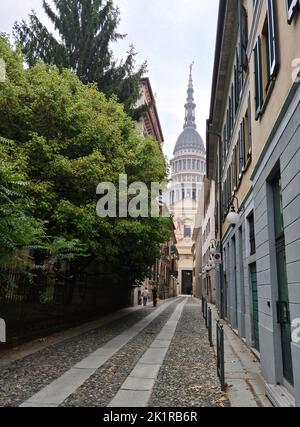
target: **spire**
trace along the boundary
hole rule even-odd
[[[185,109],[186,113],[185,114],[185,118],[184,129],[189,127],[192,128],[196,129],[195,116],[195,111],[196,105],[194,102],[194,92],[192,75],[192,71],[194,63],[194,61],[190,66],[190,73],[188,87],[187,94],[188,94],[187,98],[187,102],[185,105]]]

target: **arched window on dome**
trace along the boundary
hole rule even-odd
[[[171,205],[173,205],[175,201],[175,193],[173,190],[170,195],[170,201]]]
[[[197,193],[196,184],[193,184],[192,197],[193,200],[196,201],[197,201]]]

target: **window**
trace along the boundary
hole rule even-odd
[[[246,154],[245,139],[245,119],[243,119],[240,129],[240,173],[244,172],[246,164],[246,159],[245,152]]]
[[[184,238],[190,238],[191,236],[191,227],[189,226],[184,226]]]
[[[228,169],[227,180],[227,198],[226,202],[227,207],[228,207],[231,201],[232,193],[232,166],[230,165]]]
[[[291,22],[292,22],[296,12],[299,7],[300,3],[299,0],[286,0],[287,15],[288,19],[288,23],[291,24]]]
[[[226,161],[227,149],[227,129],[225,124],[223,132],[223,169],[224,169]]]
[[[278,63],[277,56],[277,37],[276,32],[275,5],[275,0],[268,0],[268,25],[269,29],[268,33],[269,37],[268,44],[268,57],[270,77],[273,78],[275,75]]]
[[[222,219],[224,219],[225,215],[226,208],[225,193],[226,183],[225,186],[222,187],[222,211],[221,216],[222,214]]]
[[[237,147],[234,148],[233,157],[233,177],[234,191],[236,191],[238,184],[238,174],[237,157]]]
[[[254,49],[255,86],[255,117],[257,121],[260,115],[261,115],[264,102],[272,81],[275,79],[279,64],[278,60],[277,43],[277,37],[276,14],[275,6],[276,4],[275,0],[268,0],[268,13],[264,25],[262,35],[258,39]]]
[[[255,117],[257,121],[259,117],[260,116],[263,104],[263,94],[262,71],[262,56],[261,43],[261,39],[259,36],[258,39],[254,49],[254,53],[255,79]]]
[[[227,122],[226,126],[227,130],[227,146],[226,150],[228,154],[229,151],[230,143],[231,134],[230,125],[230,114],[228,109],[227,112]]]
[[[268,90],[269,86],[271,82],[270,63],[269,46],[269,37],[270,39],[269,30],[268,20],[266,17],[265,22],[263,28],[261,40],[261,51],[262,71],[262,75],[263,97],[264,97]]]
[[[234,130],[235,116],[235,108],[234,91],[234,86],[232,83],[231,90],[231,115],[232,127],[232,131]]]
[[[241,91],[242,88],[240,76],[241,75],[240,66],[240,62],[238,50],[236,50],[236,64],[235,73],[236,71],[235,78],[235,83],[236,89],[235,93],[236,97],[236,103],[237,107],[238,107],[240,99]]]
[[[247,145],[247,156],[248,160],[251,156],[252,150],[252,121],[251,123],[252,118],[251,109],[251,99],[249,94],[248,101],[248,109],[246,114],[245,125],[245,129],[247,141],[246,147]]]
[[[256,253],[256,249],[255,232],[254,215],[252,212],[248,218],[249,230],[250,254],[251,256],[255,254]]]
[[[173,190],[171,193],[171,201],[170,199],[172,206],[175,202],[175,193]]]
[[[238,1],[239,7],[239,16],[240,38],[240,62],[241,72],[246,71],[247,71],[248,67],[247,46],[248,48],[248,19],[247,12],[241,1],[239,3]]]

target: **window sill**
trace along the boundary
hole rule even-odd
[[[275,85],[276,77],[274,77],[269,84],[267,90],[266,95],[261,108],[260,112],[256,118],[256,121],[261,121],[264,114],[268,105],[273,89]]]

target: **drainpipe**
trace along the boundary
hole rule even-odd
[[[217,185],[218,183],[219,199],[219,223],[220,245],[220,251],[222,259],[222,262],[220,266],[219,276],[220,284],[220,316],[223,321],[225,316],[224,305],[225,304],[224,297],[224,285],[223,276],[224,278],[223,271],[223,261],[224,263],[223,254],[223,245],[222,238],[223,240],[222,229],[223,224],[222,219],[222,165],[221,161],[222,157],[222,138],[221,134],[214,132],[208,130],[208,134],[216,136],[218,139],[219,165],[218,163],[218,180]]]

